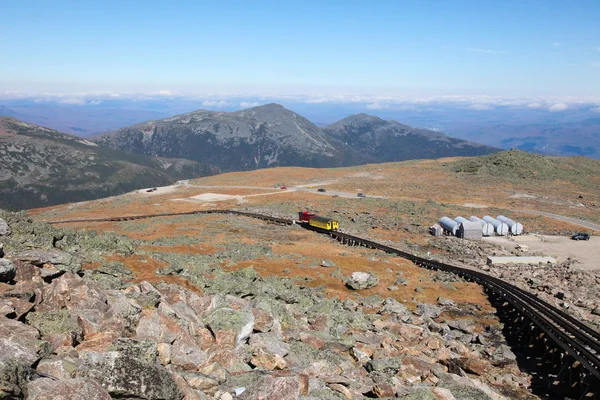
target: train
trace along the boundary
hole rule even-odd
[[[339,223],[337,220],[319,216],[308,211],[299,211],[298,214],[298,222],[306,223],[311,226],[326,230],[333,231],[337,231],[339,228]]]

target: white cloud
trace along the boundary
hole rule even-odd
[[[91,100],[89,104],[92,105],[98,105],[102,103],[102,101],[100,100],[93,100],[92,102]]]
[[[159,90],[158,93],[159,95],[168,96],[172,95],[175,93],[169,90]]]
[[[62,104],[77,105],[84,105],[86,104],[86,100],[83,98],[66,98],[58,100],[60,101],[58,102]]]
[[[224,100],[206,100],[202,102],[202,106],[207,107],[223,108],[226,107],[231,106],[232,104]]]
[[[482,103],[478,104],[473,104],[468,107],[468,109],[475,110],[488,110],[493,109],[493,106],[489,104],[485,104]]]
[[[380,103],[370,103],[372,104],[367,104],[366,108],[370,110],[380,110],[389,108],[390,107],[386,104]]]
[[[535,102],[533,103],[527,104],[526,107],[534,109],[540,109],[544,107],[545,106],[541,103],[539,102]]]
[[[245,108],[250,108],[260,106],[260,103],[256,102],[241,102],[240,105],[240,107]]]
[[[551,112],[560,112],[564,111],[568,109],[568,104],[564,103],[556,103],[550,106],[549,106],[548,110]]]
[[[480,48],[466,48],[464,49],[465,51],[481,53],[496,54],[503,54],[508,52],[505,50],[499,50]]]

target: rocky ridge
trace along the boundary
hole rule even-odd
[[[187,158],[215,165],[226,171],[250,170],[275,166],[337,167],[370,163],[450,156],[472,156],[492,153],[498,149],[449,137],[441,133],[415,128],[363,114],[352,116],[321,129],[305,118],[277,104],[268,104],[248,109],[232,112],[220,112],[201,110],[160,120],[143,123],[100,135],[93,140],[101,145],[140,154]]]
[[[127,153],[103,148],[90,141],[46,128],[5,117],[0,117],[0,199],[0,208],[16,210],[87,200],[120,194],[136,189],[170,184],[179,179],[211,175],[220,172],[217,168],[189,160],[175,159],[165,159]]]
[[[396,300],[374,296],[357,301],[326,298],[318,290],[295,285],[288,279],[258,276],[252,268],[209,275],[198,273],[200,269],[180,269],[198,287],[194,291],[174,284],[137,282],[124,264],[103,261],[103,254],[133,254],[136,243],[118,236],[57,229],[18,214],[0,212],[0,226],[8,226],[0,238],[5,251],[0,266],[0,399],[46,399],[50,392],[54,398],[77,399],[337,399],[384,398],[423,399],[485,399],[528,398],[528,377],[519,371],[511,351],[503,342],[499,326],[478,324],[477,308],[440,299],[438,304],[419,304],[412,311]],[[81,267],[92,260],[101,265],[93,269]]]

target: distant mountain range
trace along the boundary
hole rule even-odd
[[[220,172],[218,168],[188,160],[159,158],[127,153],[121,151],[104,148],[87,140],[7,117],[0,117],[0,208],[14,210],[46,206],[70,202],[87,200],[120,194],[136,189],[151,186],[166,185],[178,179],[215,174]]]
[[[573,122],[546,124],[531,124],[519,126],[499,125],[488,128],[486,134],[486,142],[502,148],[515,148],[526,151],[550,155],[577,156],[586,156],[592,158],[600,159],[600,118],[596,118]]]
[[[0,105],[0,116],[8,116],[23,121],[51,128],[66,133],[82,137],[88,137],[144,121],[167,117],[169,114],[149,110],[106,108],[92,108],[79,106],[57,105]]]
[[[331,136],[341,140],[375,162],[386,162],[435,158],[454,156],[471,156],[486,155],[499,150],[491,147],[450,137],[440,132],[430,130],[414,128],[394,121],[387,121],[377,117],[364,114],[355,114],[323,128],[323,131]]]
[[[191,159],[214,165],[225,171],[250,170],[260,168],[281,166],[334,167],[371,163],[451,156],[473,156],[493,153],[499,149],[449,137],[439,132],[412,128],[394,121],[388,121],[364,114],[353,115],[321,129],[300,115],[277,104],[270,104],[234,112],[218,112],[202,110],[165,119],[138,124],[90,139],[103,146],[140,154]]]

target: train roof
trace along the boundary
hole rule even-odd
[[[325,217],[318,216],[314,216],[310,219],[313,220],[315,220],[323,222],[337,221],[337,220]]]

